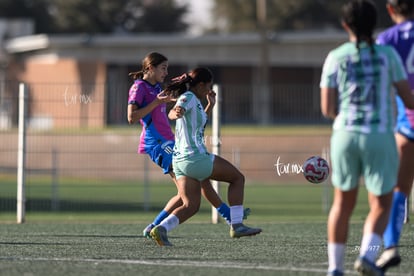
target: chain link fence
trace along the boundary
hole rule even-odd
[[[130,126],[126,125],[126,116],[128,87],[103,84],[52,84],[32,83],[26,85],[27,93],[25,121],[27,126],[26,139],[26,211],[69,211],[128,210],[147,209],[153,185],[171,185],[171,180],[144,155],[137,154],[137,147],[141,129],[139,125]],[[247,185],[257,183],[279,184],[294,183],[305,183],[300,171],[301,163],[311,155],[318,154],[329,144],[329,138],[327,134],[318,135],[317,126],[326,124],[319,112],[319,94],[316,88],[302,85],[271,86],[269,106],[273,125],[277,123],[290,124],[299,123],[316,125],[315,133],[305,137],[290,135],[271,136],[248,132],[242,135],[228,135],[221,137],[221,154],[236,165],[246,175]],[[18,94],[19,86],[16,82],[1,83],[0,106],[0,212],[16,211],[16,199],[18,136]],[[233,124],[248,125],[253,128],[257,123],[256,108],[251,104],[257,95],[253,89],[247,87],[227,85],[220,88],[222,112],[221,117],[222,126]],[[207,147],[211,146],[207,136]]]

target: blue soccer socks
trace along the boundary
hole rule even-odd
[[[404,221],[405,213],[405,205],[406,197],[404,193],[400,192],[394,192],[393,197],[393,201],[389,219],[388,224],[386,228],[383,236],[384,242],[384,247],[387,248],[393,247],[398,245]]]
[[[231,221],[230,213],[230,209],[228,205],[227,204],[223,202],[218,208],[216,208],[219,214],[225,219],[227,223],[230,223]]]
[[[169,216],[169,213],[167,211],[163,210],[157,215],[157,216],[154,220],[152,224],[155,225],[155,226],[160,224],[163,220]]]

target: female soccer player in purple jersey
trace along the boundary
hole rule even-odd
[[[174,135],[171,129],[166,112],[166,103],[171,102],[175,100],[172,96],[163,94],[161,85],[168,73],[168,59],[160,53],[152,52],[143,59],[141,71],[130,73],[134,81],[129,91],[128,106],[128,120],[129,124],[133,124],[139,121],[142,126],[142,130],[138,149],[138,153],[144,154],[148,154],[152,161],[163,169],[164,174],[169,174],[176,185],[177,183],[172,168],[172,157],[174,145]],[[202,189],[203,195],[218,211],[223,218],[228,222],[230,221],[230,208],[220,198],[211,185],[208,179],[202,182]],[[182,205],[182,200],[178,193],[169,200],[164,208],[158,215],[153,222],[146,227],[142,232],[145,237],[150,238],[150,231],[172,212],[176,208]],[[245,214],[250,211],[246,208]]]
[[[376,264],[385,271],[390,267],[398,265],[401,260],[398,250],[398,245],[404,221],[406,209],[408,207],[406,203],[411,191],[414,178],[414,172],[413,168],[414,160],[414,111],[405,107],[400,97],[397,96],[396,100],[398,113],[395,134],[400,163],[396,187],[394,188],[392,209],[387,227],[384,233],[384,251]],[[389,14],[395,25],[380,33],[377,39],[377,43],[393,46],[402,58],[408,77],[411,89],[414,89],[414,0],[388,0],[386,7]]]

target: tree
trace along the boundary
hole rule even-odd
[[[267,29],[276,31],[285,30],[302,30],[332,28],[341,28],[340,23],[340,11],[341,7],[347,0],[339,0],[335,1],[329,0],[266,0],[267,8]],[[221,32],[242,32],[257,31],[256,0],[228,0],[224,1],[220,0],[215,0],[215,6],[213,10],[213,14],[215,25],[212,31]],[[385,4],[387,0],[376,0],[379,14],[378,27],[385,27],[391,24],[385,9]]]
[[[81,32],[94,33],[109,33],[122,31],[127,33],[148,32],[181,32],[186,30],[188,26],[184,23],[183,18],[188,9],[187,5],[177,6],[174,0],[2,0],[0,3],[0,17],[7,18],[25,17],[34,19],[36,33],[77,33]]]
[[[153,0],[151,1],[129,1],[120,18],[120,22],[124,29],[130,32],[153,32],[157,33],[168,32],[182,32],[189,28],[187,24],[183,22],[183,17],[189,8],[186,5],[182,6],[177,6],[173,0]]]

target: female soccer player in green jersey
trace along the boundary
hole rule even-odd
[[[351,0],[342,7],[342,24],[349,36],[349,41],[330,52],[325,61],[321,78],[321,110],[324,116],[334,119],[331,143],[332,182],[334,186],[334,200],[328,217],[328,254],[329,260],[328,275],[343,275],[345,247],[348,232],[349,220],[356,203],[360,176],[363,176],[368,193],[370,210],[365,222],[359,255],[354,265],[355,269],[363,275],[383,275],[383,271],[374,264],[382,243],[382,236],[387,223],[392,201],[392,191],[397,179],[398,163],[398,156],[394,134],[393,86],[397,89],[397,93],[409,108],[414,108],[414,98],[411,93],[406,74],[400,58],[396,51],[390,46],[375,45],[373,36],[377,15],[375,4],[369,0]]]
[[[133,78],[134,82],[131,86],[129,91],[128,106],[128,122],[133,125],[139,121],[142,127],[138,149],[138,153],[147,154],[153,162],[162,168],[163,172],[170,175],[174,183],[176,183],[175,175],[172,170],[172,159],[174,143],[174,136],[169,123],[167,115],[167,103],[176,101],[176,99],[163,93],[161,85],[168,73],[168,59],[163,55],[157,52],[151,52],[142,60],[142,70],[138,72],[134,72],[130,74]],[[230,209],[227,204],[223,202],[211,185],[210,181],[207,179],[201,184],[202,188],[203,196],[216,208],[220,215],[230,224]],[[150,238],[150,231],[172,212],[172,210],[182,205],[180,194],[178,193],[167,202],[164,208],[157,216],[143,231],[144,236]],[[249,209],[247,208],[244,215],[248,215]]]
[[[261,232],[261,229],[247,227],[242,223],[243,215],[244,175],[227,160],[208,152],[204,141],[204,131],[207,121],[207,114],[210,113],[215,103],[215,94],[211,89],[213,78],[212,73],[206,68],[197,68],[177,79],[167,88],[165,93],[172,93],[179,96],[174,107],[169,113],[169,118],[176,121],[174,154],[173,159],[173,168],[177,181],[177,185],[183,204],[177,208],[165,219],[151,231],[151,236],[160,245],[172,245],[168,240],[167,233],[192,216],[199,210],[201,197],[201,182],[207,179],[228,182],[228,202],[230,206],[230,236],[234,238],[255,235]],[[207,106],[203,108],[200,99],[207,99]]]

